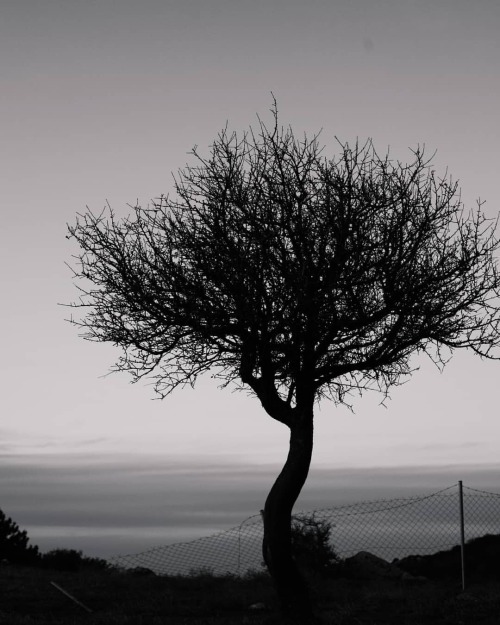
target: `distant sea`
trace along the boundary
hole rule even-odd
[[[159,458],[122,458],[116,459],[72,456],[26,457],[2,455],[0,476],[1,509],[27,532],[32,544],[37,544],[43,552],[56,548],[77,549],[89,556],[108,558],[119,555],[142,552],[155,548],[209,536],[238,526],[248,518],[259,514],[269,490],[279,470],[279,466],[264,464],[251,466],[200,461],[182,465]],[[455,485],[461,479],[467,487],[500,493],[500,466],[465,466],[361,468],[314,466],[307,483],[295,507],[295,511],[310,511],[384,499],[405,498],[428,494]],[[446,508],[432,507],[424,508],[416,515],[412,525],[391,513],[365,513],[359,507],[343,519],[333,517],[333,542],[338,550],[363,549],[374,550],[384,557],[392,557],[394,544],[398,549],[406,544],[412,552],[412,541],[420,532],[431,540],[431,546],[455,540],[457,533],[457,509],[456,491],[452,489]],[[369,533],[359,521],[364,517],[373,519]],[[489,519],[482,529],[489,529]]]

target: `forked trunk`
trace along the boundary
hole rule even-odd
[[[298,569],[292,554],[291,533],[291,515],[293,507],[307,478],[312,454],[313,442],[313,416],[312,409],[308,413],[297,416],[291,426],[289,453],[285,464],[266,500],[264,511],[264,527],[263,556],[274,583],[285,617],[292,621],[309,625],[312,621],[312,609],[307,586],[303,577]]]

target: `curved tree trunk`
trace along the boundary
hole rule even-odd
[[[292,620],[309,625],[312,621],[312,610],[307,586],[293,558],[291,546],[291,515],[293,507],[307,478],[313,449],[313,413],[312,409],[306,413],[296,414],[290,426],[290,445],[287,459],[266,500],[264,511],[264,526],[263,557],[274,582],[285,616]]]

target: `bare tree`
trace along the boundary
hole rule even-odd
[[[80,300],[73,304],[87,313],[72,322],[83,328],[85,339],[111,342],[123,349],[115,369],[130,372],[135,380],[151,375],[161,397],[183,384],[194,384],[198,376],[209,370],[225,384],[233,383],[254,393],[268,414],[291,430],[288,459],[266,499],[264,517],[264,557],[285,611],[309,623],[311,608],[306,587],[291,553],[291,511],[307,477],[313,448],[313,415],[315,403],[325,397],[337,404],[348,403],[351,392],[374,388],[385,394],[413,371],[409,356],[422,351],[441,366],[456,348],[466,348],[491,359],[500,340],[499,277],[494,256],[498,246],[494,224],[485,218],[479,201],[475,211],[464,211],[456,182],[436,176],[421,148],[412,151],[410,165],[379,156],[370,141],[352,146],[339,142],[339,156],[326,158],[316,136],[296,139],[291,128],[280,127],[275,104],[271,129],[259,120],[259,128],[240,135],[223,130],[216,138],[206,159],[194,148],[195,164],[182,169],[174,180],[175,197],[164,196],[147,208],[135,206],[131,216],[119,220],[109,206],[99,215],[87,210],[68,231],[80,246],[75,276],[82,279]]]

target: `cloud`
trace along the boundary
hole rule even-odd
[[[164,526],[178,526],[183,524],[202,527],[215,521],[218,526],[226,526],[240,521],[246,513],[257,513],[271,481],[260,468],[253,472],[244,467],[220,464],[207,465],[202,462],[184,464],[157,458],[134,457],[127,459],[74,454],[33,457],[15,457],[3,456],[1,460],[2,470],[0,481],[3,495],[2,504],[12,517],[20,517],[28,524],[65,525],[106,527],[129,526],[144,527],[158,525],[159,518]]]
[[[268,492],[281,468],[275,464],[246,465],[228,460],[220,461],[213,457],[183,457],[167,459],[159,456],[111,456],[73,453],[32,456],[0,455],[0,489],[2,493],[2,509],[23,528],[27,529],[31,540],[43,550],[60,546],[79,548],[92,555],[109,555],[139,551],[158,545],[192,539],[236,526],[249,516],[259,514]],[[295,510],[310,510],[369,500],[428,494],[457,483],[460,478],[469,486],[494,491],[500,479],[500,466],[460,466],[350,469],[314,466]]]

